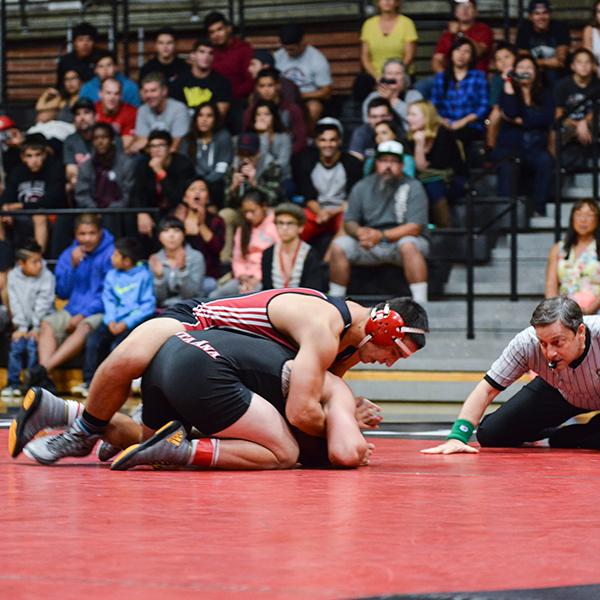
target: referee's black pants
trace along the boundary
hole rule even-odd
[[[600,418],[593,418],[588,425],[575,425],[557,429],[564,422],[576,415],[591,411],[576,407],[566,401],[557,389],[551,386],[540,377],[535,378],[493,413],[483,418],[477,430],[477,439],[482,447],[518,447],[527,442],[531,442],[549,437],[550,446],[559,447],[600,449]]]

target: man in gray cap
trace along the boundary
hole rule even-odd
[[[375,165],[375,173],[363,179],[354,186],[350,195],[344,221],[347,235],[335,239],[331,248],[329,295],[344,296],[350,279],[351,264],[366,265],[394,264],[402,267],[414,300],[418,302],[427,301],[427,267],[425,259],[429,249],[427,196],[420,182],[403,174],[404,151],[402,144],[396,141],[389,141],[378,144]]]

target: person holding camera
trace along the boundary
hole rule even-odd
[[[382,72],[382,76],[378,81],[375,90],[367,96],[362,106],[362,114],[363,122],[368,122],[368,107],[371,100],[375,98],[384,98],[388,100],[395,112],[401,120],[405,130],[408,130],[407,113],[408,105],[418,100],[423,99],[421,93],[416,90],[410,88],[410,78],[406,72],[403,62],[398,58],[390,58],[384,64]]]
[[[532,184],[531,194],[533,201],[534,211],[540,215],[544,215],[546,211],[545,207],[550,195],[552,180],[553,160],[548,150],[548,135],[554,119],[554,102],[551,92],[544,89],[538,65],[532,57],[521,57],[516,61],[514,69],[505,79],[503,91],[499,99],[502,120],[495,150],[492,154],[492,159],[499,160],[498,194],[502,196],[511,196],[513,179],[516,175],[514,163],[503,159],[513,156],[520,158],[520,169],[529,173]]]
[[[568,25],[562,22],[556,21],[551,18],[551,7],[550,0],[530,0],[528,7],[529,20],[523,22],[517,32],[516,44],[521,54],[529,54],[536,60],[538,65],[544,72],[546,83],[552,87],[565,73],[565,67],[571,40]]]

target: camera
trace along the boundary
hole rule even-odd
[[[530,73],[518,73],[514,71],[510,71],[508,74],[508,78],[514,81],[529,81],[533,78],[532,77]]]
[[[387,85],[393,85],[397,83],[397,81],[396,79],[386,78],[382,77],[381,79],[380,77],[379,83]]]

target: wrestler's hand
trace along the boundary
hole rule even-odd
[[[383,419],[380,407],[366,398],[361,396],[355,397],[356,403],[356,407],[355,416],[360,429],[376,429]]]
[[[437,446],[421,450],[420,452],[426,454],[440,454],[469,453],[479,453],[478,449],[463,442],[457,439],[450,439]]]

